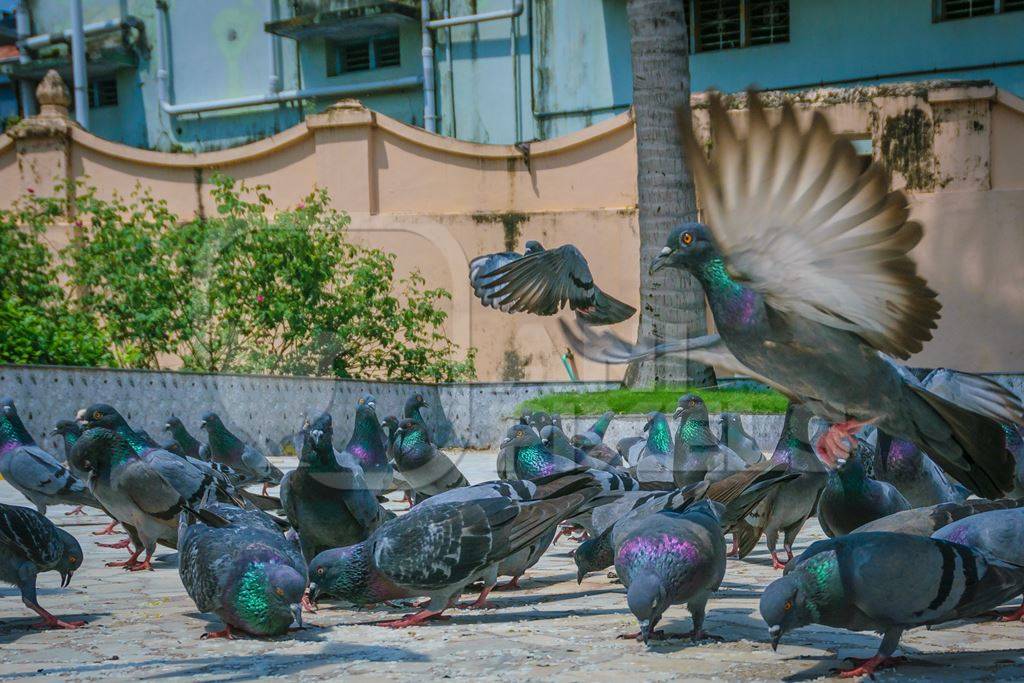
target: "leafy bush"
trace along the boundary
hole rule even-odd
[[[447,314],[437,306],[451,294],[442,289],[427,289],[419,273],[397,279],[394,255],[347,241],[348,216],[330,207],[328,193],[317,189],[295,208],[274,212],[264,186],[249,187],[220,174],[213,179],[214,217],[182,222],[165,203],[139,188],[128,197],[100,198],[93,188],[75,187],[75,237],[61,253],[65,263],[61,270],[82,314],[97,319],[116,365],[157,368],[171,361],[197,371],[312,375],[380,379],[452,381],[474,376],[474,349],[469,349],[464,360],[457,360],[458,349],[443,333]],[[53,199],[28,202],[38,215],[20,215],[21,223],[41,224],[55,221],[61,205]],[[41,257],[30,251],[25,262]]]

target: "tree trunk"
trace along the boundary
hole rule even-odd
[[[702,288],[690,274],[676,269],[664,269],[652,276],[647,273],[650,264],[664,246],[670,230],[682,221],[696,219],[697,213],[693,179],[684,159],[676,121],[676,110],[682,108],[689,116],[690,80],[688,66],[688,33],[683,0],[628,0],[627,10],[631,33],[633,92],[638,170],[638,217],[640,237],[640,306],[639,337],[686,338],[706,333],[705,300]],[[714,372],[709,368],[677,354],[634,363],[625,374],[628,386],[647,387],[657,384],[686,384],[704,386],[714,383]]]

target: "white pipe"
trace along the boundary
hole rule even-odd
[[[19,47],[37,49],[61,42],[68,42],[72,40],[74,28],[65,31],[26,37],[18,41]],[[126,26],[132,26],[138,23],[134,18],[129,17],[123,20],[119,19],[112,19],[84,25],[83,32],[86,37],[119,30]]]
[[[524,7],[524,0],[513,0],[511,8],[507,10],[501,10],[470,15],[433,20],[429,20],[429,16],[425,17],[425,22],[428,28],[434,29],[467,24],[480,23],[488,21],[517,17],[522,14]]]
[[[171,57],[170,50],[170,35],[168,25],[167,6],[166,2],[158,0],[156,4],[157,13],[158,55],[159,59],[157,71],[158,91],[158,98],[161,105],[170,102],[171,96],[171,86],[169,82]]]
[[[82,0],[71,0],[71,49],[75,113],[76,120],[84,129],[88,129],[89,123],[88,81],[85,46],[84,17]]]
[[[31,58],[26,48],[20,45],[21,41],[31,35],[31,20],[27,4],[24,0],[15,7],[16,30],[19,47],[19,64],[30,64]],[[30,81],[24,78],[19,78],[18,82],[23,118],[28,118],[36,113],[34,90]]]
[[[281,49],[280,36],[271,33],[270,38],[270,62],[269,66],[270,70],[268,82],[268,92],[272,94],[280,91],[281,87],[281,66],[280,53]],[[277,0],[269,0],[269,13],[271,22],[279,20],[279,9]]]
[[[430,0],[421,0],[422,63],[423,81],[424,128],[429,132],[435,133],[437,117],[436,113],[435,92],[434,59],[433,37],[430,30]]]

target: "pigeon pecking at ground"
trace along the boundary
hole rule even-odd
[[[619,637],[642,639],[645,644],[652,638],[665,638],[665,633],[655,629],[667,608],[674,604],[686,604],[693,621],[693,630],[681,636],[697,640],[710,637],[703,629],[706,606],[711,594],[719,588],[726,571],[726,548],[720,525],[721,504],[704,500],[681,509],[664,510],[646,517],[634,525],[623,540],[615,545],[615,568],[618,576],[627,589],[627,604],[639,623],[639,632]]]
[[[77,478],[53,456],[39,447],[25,427],[19,416],[14,401],[8,398],[0,401],[0,476],[29,500],[41,514],[45,515],[48,506],[61,504],[99,508],[99,504],[84,482]]]
[[[567,304],[575,311],[578,318],[592,325],[613,324],[628,319],[636,312],[635,308],[606,294],[595,285],[588,263],[576,247],[569,244],[547,251],[537,241],[529,241],[525,256],[512,253],[493,254],[475,258],[470,264],[470,280],[475,293],[483,304],[509,313],[528,312],[538,315],[554,315]]]
[[[673,469],[676,486],[684,486],[704,480],[717,481],[746,468],[746,463],[730,449],[719,441],[710,430],[709,417],[706,405],[700,397],[694,394],[686,394],[678,399],[674,417],[680,421],[675,440]]]
[[[760,614],[767,624],[774,649],[785,634],[807,624],[817,624],[856,631],[878,631],[884,636],[878,651],[872,658],[857,661],[855,668],[841,673],[842,677],[870,675],[877,669],[901,662],[892,657],[905,630],[919,626],[938,624],[976,615],[995,607],[1024,591],[1024,567],[1008,564],[959,544],[918,536],[885,532],[859,533],[814,543],[796,559],[794,569],[765,588],[760,600]]]
[[[412,626],[437,617],[454,603],[467,586],[477,580],[484,580],[484,591],[472,607],[485,607],[487,594],[497,581],[497,572],[502,561],[535,543],[560,521],[576,513],[602,491],[588,472],[576,470],[537,482],[538,491],[532,500],[521,502],[504,497],[416,506],[408,513],[380,526],[364,543],[323,552],[310,563],[311,597],[327,594],[361,605],[424,596],[430,599],[418,613],[379,624],[395,628]]]
[[[84,625],[84,621],[64,621],[56,617],[38,604],[36,583],[38,574],[50,571],[58,571],[61,576],[61,587],[67,587],[70,583],[73,573],[81,567],[84,557],[78,541],[68,533],[55,525],[42,514],[29,508],[0,503],[0,581],[11,584],[19,589],[23,604],[44,619],[34,627],[45,628],[75,629]]]
[[[233,638],[235,629],[257,636],[273,636],[285,633],[294,622],[301,628],[301,604],[307,583],[306,563],[278,527],[261,524],[251,518],[264,513],[247,512],[226,504],[204,504],[201,511],[214,513],[221,521],[213,523],[182,511],[178,521],[179,555],[179,574],[186,591],[201,612],[215,613],[224,623],[224,629],[203,634],[203,638]]]
[[[399,425],[396,437],[396,446],[394,464],[396,470],[408,484],[413,493],[413,503],[418,503],[430,497],[451,489],[470,485],[468,481],[459,469],[446,454],[432,444],[423,425],[412,419],[405,419]]]
[[[265,455],[254,447],[244,442],[227,428],[219,416],[213,412],[208,412],[202,417],[201,428],[208,433],[210,460],[226,465],[245,476],[240,485],[263,484],[262,494],[266,496],[269,486],[280,484],[283,473],[267,459]]]
[[[867,476],[861,458],[867,447],[859,443],[848,458],[831,463],[835,467],[827,475],[825,486],[820,495],[817,512],[817,517],[823,531],[830,537],[842,536],[867,523],[913,507],[892,484],[874,480]]]
[[[344,452],[339,460],[333,448],[333,421],[329,413],[324,413],[313,421],[305,435],[298,468],[285,475],[281,487],[282,505],[289,522],[298,533],[303,554],[308,561],[324,550],[354,544],[364,540],[377,528],[393,516],[380,505],[374,493],[368,490],[361,467],[351,454]]]
[[[720,440],[744,460],[747,465],[753,465],[764,460],[764,456],[756,441],[744,428],[740,417],[737,413],[725,412],[720,415],[721,436]]]

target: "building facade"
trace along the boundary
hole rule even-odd
[[[100,137],[138,147],[168,151],[223,149],[285,131],[343,97],[356,97],[369,108],[400,121],[468,141],[505,144],[562,136],[618,115],[631,105],[632,78],[626,0],[216,0],[90,0],[83,2],[89,101],[88,129]],[[1024,97],[1024,0],[683,0],[689,19],[692,89],[732,92],[749,87],[786,90],[940,79],[987,79],[1004,91]],[[14,11],[0,21],[0,45],[19,45],[18,59],[0,59],[0,107],[12,102],[22,80],[29,95],[47,70],[55,67],[69,84],[73,81],[68,37],[72,28],[68,0],[7,0],[23,14],[20,33]],[[23,111],[35,111],[32,101],[21,103]]]

